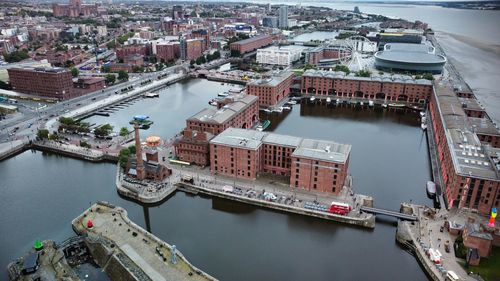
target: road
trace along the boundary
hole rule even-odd
[[[0,121],[0,143],[20,139],[32,139],[35,137],[37,128],[41,128],[49,118],[55,118],[70,111],[90,104],[97,103],[127,87],[139,86],[141,82],[151,79],[154,80],[160,75],[167,74],[173,74],[175,71],[187,68],[189,63],[182,64],[170,67],[158,72],[144,73],[125,82],[108,87],[102,90],[68,100],[59,102],[41,109],[34,109],[23,112],[22,116],[16,116],[16,118],[10,118]]]

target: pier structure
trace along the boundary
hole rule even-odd
[[[200,281],[215,281],[216,279],[190,263],[178,249],[173,250],[173,246],[163,241],[136,224],[129,219],[125,210],[105,202],[97,202],[72,221],[72,227],[77,234],[86,238],[88,247],[96,263],[107,273],[111,280],[152,281],[181,280]],[[171,262],[174,252],[176,256],[176,264]]]

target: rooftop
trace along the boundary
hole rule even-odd
[[[406,75],[393,74],[393,75],[386,74],[382,75],[378,75],[374,74],[370,77],[358,77],[353,74],[347,74],[341,71],[337,71],[319,70],[310,69],[304,72],[303,77],[323,77],[335,79],[360,80],[364,81],[383,82],[391,82],[398,83],[413,84],[426,85],[431,86],[432,82],[428,80],[424,79],[414,79],[413,77]]]
[[[261,132],[254,130],[250,130],[235,128],[228,128],[209,142],[212,144],[220,144],[238,148],[242,148],[256,150],[263,144],[272,144],[296,148],[291,156],[313,159],[330,162],[345,163],[350,153],[351,145],[341,144],[330,141],[323,140],[305,139],[298,137],[271,133]]]
[[[465,113],[461,102],[450,87],[442,84],[436,84],[434,88],[440,114],[444,123],[446,137],[456,172],[465,176],[472,176],[485,179],[500,180],[500,167],[498,163],[497,151],[493,148],[483,145],[476,134],[480,132],[488,132],[488,134],[500,133],[489,119],[479,118],[469,118]]]
[[[31,71],[49,73],[57,73],[68,72],[68,70],[64,68],[58,67],[31,67],[25,66],[27,67],[12,68],[12,70]]]
[[[234,102],[224,106],[220,109],[210,108],[206,108],[202,110],[188,119],[189,120],[195,120],[203,122],[211,123],[222,124],[230,120],[236,114],[242,111],[252,104],[258,100],[258,97],[251,95],[235,95],[227,96],[234,98]]]
[[[289,71],[278,71],[280,72],[275,72],[273,73],[269,76],[268,77],[256,80],[249,83],[246,85],[262,86],[275,87],[293,75],[293,72]]]
[[[244,44],[251,43],[265,38],[269,38],[272,36],[268,35],[260,35],[258,36],[257,36],[242,40],[232,43],[233,44]]]
[[[416,63],[420,64],[427,63],[443,63],[443,64],[447,61],[444,56],[435,54],[435,48],[431,46],[424,44],[393,43],[389,43],[384,46],[384,50],[379,52],[375,53],[375,59],[387,60],[396,62],[411,63]]]

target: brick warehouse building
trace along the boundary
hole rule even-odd
[[[431,96],[433,87],[431,81],[422,79],[416,80],[409,76],[400,75],[384,76],[358,77],[351,75],[347,75],[343,72],[326,71],[318,70],[308,70],[302,75],[301,88],[301,94],[320,95],[329,95],[341,97],[353,97],[369,99],[376,99],[388,101],[417,102],[422,102],[429,101]]]
[[[229,127],[245,128],[249,128],[259,121],[258,116],[259,111],[258,104],[258,98],[255,96],[240,94],[234,94],[218,101],[218,108],[206,108],[186,120],[186,127],[178,138],[174,142],[174,146],[176,155],[180,160],[202,166],[209,166],[209,141],[216,135],[222,132]]]
[[[291,85],[292,85],[294,77],[293,73],[289,71],[283,71],[275,75],[248,83],[246,87],[247,91],[247,94],[253,95],[259,97],[259,106],[263,107],[266,106],[274,106],[289,95]]]
[[[73,97],[73,84],[71,72],[66,69],[53,67],[55,68],[14,68],[8,69],[9,82],[13,90],[19,92],[53,98],[61,100],[68,99]]]
[[[115,49],[117,59],[122,60],[124,60],[126,56],[134,55],[138,55],[143,56],[147,55],[148,51],[146,45],[139,45],[133,44],[135,45],[127,45],[117,46]]]
[[[206,108],[186,120],[187,128],[194,131],[203,132],[208,132],[214,135],[216,135],[222,132],[229,127],[242,128],[251,128],[259,119],[258,97],[251,95],[233,95],[235,96],[225,98],[225,105],[217,109],[213,108]]]
[[[212,173],[239,178],[255,180],[260,172],[264,172],[282,175],[290,176],[290,187],[339,194],[343,187],[347,174],[351,146],[328,141],[307,139],[257,131],[233,128],[229,128],[213,138],[210,142],[210,168]]]
[[[482,128],[473,127],[474,122],[478,122],[476,117],[469,117],[461,101],[450,86],[436,85],[429,106],[433,134],[437,147],[437,153],[442,181],[441,185],[448,207],[463,208],[468,208],[476,210],[482,214],[488,214],[492,207],[500,207],[500,150],[498,146],[498,131],[489,119],[480,117],[479,123],[486,126]],[[488,143],[486,139],[481,142],[480,135],[485,136],[487,130],[491,132],[496,129],[496,136],[491,136]],[[474,98],[472,94],[466,96],[470,99]]]
[[[98,4],[81,4],[81,0],[71,0],[69,4],[52,4],[53,15],[56,17],[82,17],[80,16],[87,17],[94,16],[98,15]]]
[[[248,39],[241,40],[230,44],[230,50],[238,52],[239,54],[243,54],[254,51],[262,47],[267,46],[273,43],[274,38],[270,35],[260,35],[258,36],[252,37]]]

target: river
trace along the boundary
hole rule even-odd
[[[414,258],[395,243],[394,219],[378,219],[375,230],[363,229],[307,217],[286,214],[210,198],[177,193],[160,205],[145,207],[121,198],[116,192],[114,183],[115,165],[91,163],[44,153],[28,151],[0,163],[0,189],[3,193],[0,199],[0,267],[5,267],[8,262],[28,250],[36,239],[52,239],[60,242],[73,234],[70,222],[94,201],[104,200],[125,208],[131,219],[166,241],[177,246],[193,264],[222,280],[330,280],[334,277],[338,280],[425,280],[426,276]],[[358,192],[374,196],[376,206],[398,210],[401,201],[410,201],[431,205],[425,194],[425,183],[430,177],[428,157],[425,136],[419,127],[418,116],[412,113],[296,105],[291,112],[262,117],[272,120],[270,129],[279,133],[326,139],[353,144],[349,170],[354,178],[354,188]],[[100,123],[109,122],[118,126],[126,125],[131,115],[147,113],[155,122],[150,130],[141,132],[143,137],[151,133],[167,138],[182,129],[186,117],[195,113],[220,91],[232,86],[203,80],[188,80],[163,90],[159,98],[139,100],[126,109],[118,111],[110,117],[93,117],[92,121]]]

